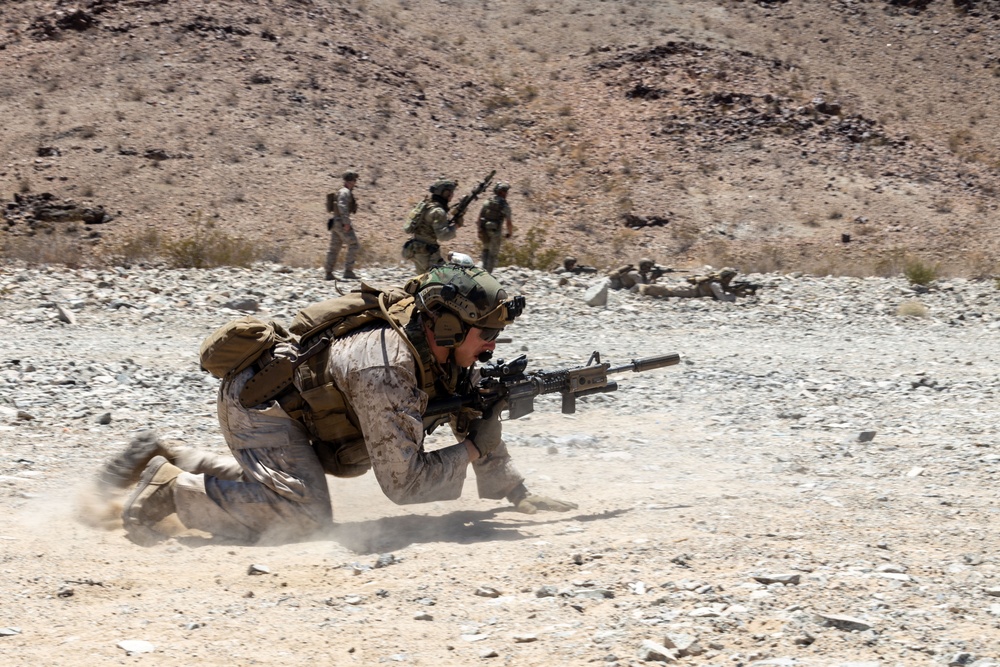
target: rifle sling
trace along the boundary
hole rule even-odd
[[[241,406],[247,409],[274,399],[282,395],[292,385],[295,371],[300,365],[323,350],[329,344],[331,339],[327,336],[323,336],[303,352],[291,358],[287,356],[274,356],[266,363],[260,366],[257,371],[248,381],[240,393],[239,398]]]

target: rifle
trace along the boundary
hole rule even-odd
[[[469,205],[481,194],[485,191],[497,171],[493,170],[468,194],[464,196],[461,200],[450,209],[450,216],[448,222],[450,224],[455,224],[464,214]]]
[[[485,413],[500,401],[506,401],[510,419],[517,419],[534,411],[534,396],[558,392],[562,394],[562,414],[575,414],[577,397],[617,391],[618,383],[608,380],[608,375],[625,371],[642,372],[678,364],[681,357],[675,353],[633,360],[628,364],[612,368],[610,364],[601,362],[599,353],[595,350],[585,366],[547,372],[537,371],[525,372],[528,358],[523,354],[507,364],[502,359],[481,366],[480,372],[481,380],[467,393],[434,400],[429,405],[423,416],[434,416],[459,412],[463,408],[470,408]]]

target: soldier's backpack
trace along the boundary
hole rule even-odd
[[[386,320],[379,305],[379,294],[386,294],[386,305],[390,306],[411,296],[400,288],[392,287],[383,290],[363,283],[359,289],[346,294],[307,306],[297,313],[289,330],[305,342],[320,332],[326,331],[332,338],[340,337],[353,330],[377,320]]]
[[[216,377],[221,378],[238,373],[250,366],[265,352],[271,349],[279,342],[294,340],[293,336],[279,323],[272,321],[264,321],[251,316],[244,316],[228,323],[218,329],[205,339],[200,348],[200,359],[201,367]]]
[[[408,216],[407,221],[404,226],[403,231],[408,234],[413,234],[416,230],[418,225],[422,219],[423,215],[428,203],[427,199],[423,199],[411,210]]]
[[[279,353],[267,356],[266,361],[240,392],[240,404],[247,408],[266,402],[284,393],[293,383],[297,373],[300,380],[303,399],[308,403],[318,403],[313,408],[318,412],[323,412],[322,403],[328,399],[329,390],[311,391],[330,381],[325,376],[325,368],[313,368],[309,360],[324,351],[333,339],[341,337],[370,323],[388,318],[382,307],[396,311],[413,302],[412,297],[400,288],[379,289],[363,283],[360,289],[341,296],[310,305],[298,312],[290,328],[291,335],[301,343],[296,350],[283,350]]]

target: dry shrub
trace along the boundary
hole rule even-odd
[[[609,240],[613,256],[616,260],[634,254],[639,251],[638,244],[640,236],[638,232],[630,228],[623,227],[616,227],[612,232]]]
[[[227,234],[210,223],[196,225],[194,233],[190,236],[167,240],[162,245],[163,256],[173,268],[209,268],[223,266],[234,266],[247,267],[262,258],[262,248],[253,242]],[[281,257],[269,257],[273,261],[277,261]]]
[[[929,309],[917,299],[909,299],[899,304],[895,313],[897,317],[925,318],[929,316]]]
[[[57,233],[50,229],[44,232],[27,236],[15,236],[5,233],[6,238],[0,246],[0,258],[7,260],[18,260],[34,265],[58,264],[73,268],[81,267],[87,254],[83,243],[79,238]]]
[[[129,266],[139,263],[158,259],[161,255],[161,247],[163,239],[158,230],[151,227],[132,235],[128,235],[111,245],[104,253],[106,260],[113,265]]]
[[[981,251],[974,251],[962,260],[948,266],[947,272],[951,275],[961,275],[973,280],[987,280],[1000,274],[1000,267],[996,258],[985,252]]]
[[[700,237],[701,231],[698,225],[692,221],[672,221],[668,227],[668,229],[676,245],[676,250],[678,254],[683,254],[693,247]]]
[[[552,246],[546,247],[546,226],[551,226],[555,223],[549,222],[541,226],[534,226],[526,233],[522,242],[518,243],[509,240],[501,245],[498,261],[498,265],[504,266],[509,265],[518,266],[538,270],[548,270],[555,267],[567,253],[560,246]]]

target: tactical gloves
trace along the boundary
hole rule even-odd
[[[522,482],[505,496],[514,506],[515,511],[527,514],[534,514],[540,510],[564,512],[578,508],[578,504],[558,500],[530,493]]]
[[[579,508],[577,504],[570,502],[558,500],[530,493],[514,505],[515,511],[527,514],[533,514],[540,510],[547,511],[565,512]]]
[[[501,441],[502,429],[500,418],[500,413],[507,406],[503,401],[494,406],[481,417],[472,421],[469,428],[468,437],[474,444],[481,456],[485,458],[499,447]]]

